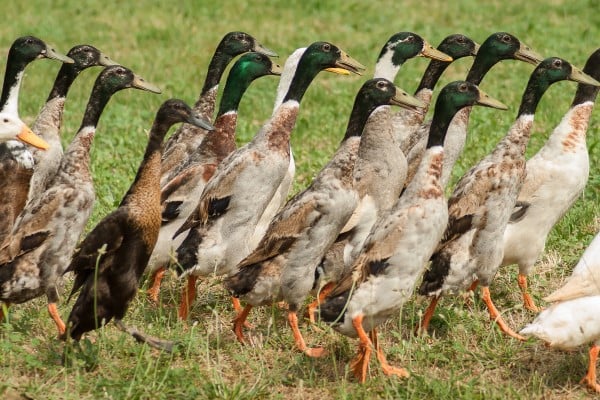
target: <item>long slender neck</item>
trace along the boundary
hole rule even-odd
[[[46,101],[49,101],[55,98],[60,97],[65,98],[72,84],[77,77],[81,71],[81,69],[72,64],[63,63],[57,75],[53,86]]]
[[[134,180],[127,193],[120,204],[126,204],[142,192],[151,188],[156,188],[158,192],[161,171],[160,164],[163,139],[172,124],[156,118],[151,129],[147,146],[144,155],[143,160],[139,167]]]
[[[356,98],[349,120],[343,141],[353,136],[361,136],[365,126],[371,114],[379,105],[367,101],[364,97],[359,94]]]
[[[86,107],[82,122],[80,129],[80,131],[83,127],[90,126],[96,127],[98,123],[100,117],[104,109],[114,92],[109,91],[101,85],[95,85],[93,89]]]
[[[431,60],[421,80],[419,85],[415,91],[416,93],[423,89],[433,90],[440,77],[450,64],[450,63],[442,61],[436,60]]]
[[[284,103],[289,100],[293,100],[300,103],[309,85],[320,71],[320,69],[310,65],[306,58],[302,58],[299,63],[289,88],[283,100]]]
[[[534,115],[538,104],[546,90],[548,89],[551,84],[548,80],[533,74],[530,79],[522,97],[522,99],[518,113],[517,118],[525,114]]]
[[[393,52],[389,51],[380,56],[375,66],[374,79],[379,78],[384,78],[392,82],[394,81],[401,67],[406,60],[398,57],[394,59]]]
[[[226,113],[238,110],[239,105],[243,95],[250,85],[252,81],[251,77],[248,77],[243,74],[232,74],[230,73],[223,92],[217,116],[217,118]]]
[[[480,49],[477,55],[474,60],[473,64],[467,75],[466,81],[479,85],[483,79],[485,75],[498,61],[497,59],[490,57],[485,53],[485,49]]]
[[[231,55],[224,53],[221,49],[217,48],[210,62],[204,84],[201,93],[201,97],[205,95],[212,89],[218,87],[219,83],[226,68],[229,63],[233,58]]]
[[[429,132],[427,148],[440,145],[443,145],[447,131],[455,115],[460,109],[447,107],[447,103],[441,99],[437,99],[436,106]]]
[[[8,112],[15,115],[18,115],[18,96],[25,67],[30,63],[28,62],[14,59],[16,58],[9,52],[2,92],[0,99],[0,112]]]

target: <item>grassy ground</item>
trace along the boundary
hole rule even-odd
[[[111,326],[87,337],[78,351],[59,342],[41,299],[12,309],[8,321],[0,326],[0,395],[4,398],[237,398],[547,398],[584,398],[590,394],[577,383],[586,370],[587,349],[569,353],[550,350],[537,342],[518,343],[503,336],[489,322],[484,307],[477,297],[470,303],[460,298],[443,300],[432,323],[434,334],[426,338],[414,338],[410,330],[425,304],[419,298],[405,306],[401,318],[388,322],[380,331],[391,363],[408,368],[413,376],[405,381],[385,377],[374,367],[369,382],[359,386],[348,373],[347,362],[353,355],[355,343],[327,329],[307,333],[308,342],[328,347],[330,356],[313,361],[293,350],[291,336],[277,307],[258,310],[250,316],[256,328],[250,335],[254,345],[239,347],[230,330],[231,310],[218,280],[202,284],[189,325],[176,321],[179,281],[166,279],[160,307],[153,307],[140,295],[131,308],[126,320],[154,335],[181,341],[183,351],[171,356],[138,345]],[[13,39],[31,33],[54,44],[63,53],[75,44],[90,43],[162,88],[162,96],[134,91],[119,92],[103,114],[93,148],[93,170],[98,198],[89,227],[117,205],[133,177],[145,145],[145,136],[159,103],[172,96],[193,102],[199,93],[208,61],[222,34],[234,30],[246,30],[282,57],[316,40],[331,40],[369,67],[366,76],[372,76],[374,61],[383,43],[395,32],[409,30],[419,33],[435,45],[450,33],[463,32],[481,43],[492,31],[509,30],[542,54],[562,56],[580,67],[598,44],[600,20],[595,1],[537,0],[517,3],[496,1],[426,2],[412,0],[367,2],[353,0],[325,2],[320,1],[186,2],[182,4],[145,0],[126,5],[119,1],[32,1],[0,5],[4,22],[0,27],[0,53],[5,56]],[[342,77],[322,73],[307,92],[292,140],[297,164],[295,191],[305,186],[333,152],[342,135],[355,93],[366,77]],[[588,142],[591,155],[590,183],[581,199],[551,234],[547,249],[532,280],[532,290],[537,300],[559,286],[599,227],[597,218],[600,187],[598,133],[600,122],[597,112],[591,121]],[[511,107],[507,113],[479,108],[472,113],[469,142],[454,172],[455,179],[491,149],[513,121],[531,66],[509,61],[494,68],[481,87]],[[265,78],[254,83],[241,104],[239,131],[240,144],[248,140],[270,113],[277,81]],[[569,106],[576,85],[564,81],[552,87],[540,104],[529,154],[538,149]],[[21,117],[31,122],[43,103],[58,68],[56,63],[41,60],[27,68],[20,103]],[[509,324],[519,328],[535,316],[521,309],[515,283],[516,269],[502,270],[492,288]],[[68,143],[78,126],[96,71],[86,71],[73,86],[65,111],[64,144]],[[419,58],[406,64],[395,83],[411,92],[415,88],[428,61]],[[465,76],[471,60],[457,61],[443,77],[442,84]],[[62,304],[59,311],[66,316],[70,305]]]

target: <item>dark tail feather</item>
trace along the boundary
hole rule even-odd
[[[230,292],[232,296],[237,297],[244,295],[251,291],[254,287],[262,268],[262,263],[251,264],[242,268],[235,274],[227,278],[224,282],[224,287]]]
[[[431,264],[429,268],[425,273],[421,284],[418,291],[420,295],[427,296],[431,295],[441,288],[449,271],[451,263],[451,256],[448,252],[440,251],[431,256]]]
[[[332,323],[336,321],[341,321],[346,310],[346,306],[349,300],[350,290],[345,292],[332,298],[327,298],[325,302],[321,304],[319,310],[316,311],[317,315],[314,316],[319,317],[324,321],[328,323]]]

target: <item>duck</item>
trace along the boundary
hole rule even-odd
[[[473,84],[466,81],[457,81],[444,86],[438,97],[425,153],[415,177],[393,207],[379,217],[370,232],[350,273],[343,277],[321,305],[318,311],[321,320],[329,324],[337,331],[349,337],[358,337],[360,342],[357,356],[351,363],[352,371],[361,383],[365,382],[371,353],[374,348],[384,373],[401,377],[410,376],[405,369],[392,366],[387,362],[385,355],[377,340],[377,327],[391,317],[395,316],[412,293],[417,281],[424,271],[429,258],[441,238],[448,220],[448,207],[440,179],[444,153],[443,143],[452,118],[461,107],[479,105],[503,109],[507,109],[502,103],[490,97]]]
[[[497,32],[488,36],[478,50],[465,80],[473,83],[479,86],[489,71],[498,63],[505,60],[518,60],[535,66],[540,63],[543,59],[536,51],[513,35],[507,32]],[[449,142],[445,144],[445,165],[442,172],[442,181],[446,187],[451,177],[452,167],[456,162],[465,145],[471,108],[466,106],[459,112],[449,128],[453,133],[446,136]],[[419,161],[425,147],[429,122],[425,122],[420,128],[413,132],[408,143],[404,142],[403,149],[406,153],[408,165],[408,171],[405,186],[409,183],[419,164]]]
[[[57,75],[53,86],[43,107],[32,126],[33,131],[50,144],[50,148],[44,151],[33,149],[32,154],[34,161],[35,169],[28,186],[28,201],[44,192],[48,182],[56,173],[59,167],[63,152],[60,134],[65,103],[67,95],[72,84],[82,71],[95,66],[103,67],[118,64],[97,48],[88,44],[81,44],[71,48],[66,55],[75,62],[71,63],[63,63]]]
[[[429,63],[413,95],[423,102],[426,106],[421,113],[416,113],[402,109],[395,112],[392,118],[392,123],[396,139],[406,157],[408,152],[413,146],[412,144],[416,139],[413,134],[422,124],[427,113],[432,99],[433,91],[441,76],[451,63],[462,58],[472,56],[476,56],[480,45],[465,35],[457,33],[446,36],[439,44],[436,49],[453,58],[451,62],[436,59],[432,59]],[[429,130],[423,129],[423,136],[427,136]]]
[[[308,315],[312,322],[313,310],[317,307],[319,299],[324,297],[347,268],[352,265],[352,257],[358,252],[379,212],[391,208],[400,194],[407,172],[407,162],[394,134],[393,119],[394,115],[390,107],[379,107],[370,116],[365,126],[354,169],[354,184],[359,194],[359,202],[352,217],[324,256],[317,273],[318,275],[313,292],[317,295],[317,299],[308,306]],[[402,65],[409,59],[419,56],[446,63],[452,61],[452,57],[439,50],[434,49],[425,39],[413,32],[400,32],[391,36],[382,48],[375,65],[374,78],[384,78],[393,82]],[[413,113],[423,113],[421,108],[417,111]]]
[[[228,76],[214,124],[215,130],[208,133],[198,148],[194,151],[174,177],[167,182],[161,190],[162,221],[158,239],[147,267],[150,274],[150,283],[148,291],[148,296],[152,302],[157,303],[161,282],[174,251],[182,241],[172,239],[174,233],[188,217],[193,210],[207,182],[212,176],[218,164],[228,155],[236,149],[235,137],[238,115],[238,108],[243,95],[253,81],[260,77],[270,75],[277,76],[281,75],[281,67],[264,54],[255,52],[250,52],[241,56],[232,67]]]
[[[216,103],[216,98],[221,78],[229,63],[237,56],[250,51],[258,52],[275,58],[278,54],[262,45],[250,34],[238,31],[226,33],[215,50],[210,62],[200,95],[194,106],[194,111],[204,118],[212,121]],[[194,125],[183,124],[169,137],[164,146],[162,161],[161,186],[172,178],[171,171],[181,165],[200,144],[207,133]]]
[[[68,336],[77,341],[87,332],[98,328],[114,319],[118,328],[131,333],[122,321],[131,302],[137,293],[139,282],[158,237],[161,221],[160,188],[161,157],[163,140],[172,124],[183,122],[197,126],[207,131],[211,131],[215,128],[205,119],[196,115],[190,106],[178,99],[169,99],[162,104],[158,110],[150,132],[145,153],[134,180],[118,207],[99,222],[79,245],[64,273],[73,272],[75,279],[69,299],[78,294],[68,318],[68,333],[62,336]],[[147,339],[139,332],[135,338],[169,351],[169,344]]]
[[[297,312],[312,288],[316,269],[325,252],[329,248],[349,219],[358,204],[359,196],[353,185],[353,171],[363,130],[371,113],[381,106],[396,105],[415,110],[424,105],[383,77],[366,81],[357,94],[345,135],[334,156],[319,173],[308,188],[293,197],[273,219],[265,235],[254,251],[238,264],[236,272],[225,279],[224,285],[233,295],[245,299],[247,305],[234,319],[234,331],[239,341],[244,342],[242,327],[252,307],[264,305],[283,300],[288,304],[288,320],[293,332],[297,348],[309,356],[318,357],[325,354],[322,348],[308,348],[298,326]]]
[[[600,386],[597,382],[596,369],[597,358],[600,351],[600,324],[598,320],[597,311],[600,306],[600,244],[600,233],[596,235],[573,270],[571,275],[563,286],[543,299],[554,304],[544,310],[530,323],[520,330],[520,334],[527,337],[534,336],[544,341],[551,347],[566,350],[572,350],[589,343],[593,343],[589,351],[589,360],[587,373],[581,381],[589,388],[600,394]]]
[[[366,68],[332,43],[326,42],[314,42],[303,51],[296,68],[286,63],[282,76],[286,75],[286,69],[296,69],[291,82],[280,81],[280,85],[290,83],[280,105],[276,107],[271,117],[250,142],[232,153],[219,164],[213,176],[204,189],[198,205],[185,222],[175,233],[175,237],[184,232],[186,236],[176,251],[178,274],[187,280],[179,311],[179,318],[187,319],[189,308],[195,297],[195,282],[198,276],[223,275],[231,273],[239,262],[252,251],[258,243],[254,231],[266,208],[287,173],[290,163],[290,135],[296,121],[301,101],[311,82],[321,70],[329,69],[335,73],[341,72],[358,74]]]
[[[524,93],[516,119],[507,133],[490,153],[468,171],[458,182],[449,200],[449,222],[443,239],[431,258],[431,266],[424,276],[419,293],[433,298],[422,318],[420,330],[425,330],[441,295],[481,287],[482,298],[490,315],[504,334],[519,340],[525,339],[507,325],[492,301],[489,288],[502,260],[503,235],[525,178],[525,151],[531,135],[535,111],[542,96],[553,83],[565,80],[594,85],[600,84],[564,59],[551,57],[541,62],[532,73]]]
[[[30,145],[42,149],[48,149],[49,144],[40,137],[35,134],[30,127],[25,124],[21,119],[13,115],[12,113],[0,112],[0,144],[9,140],[18,140]]]
[[[63,155],[58,171],[49,183],[43,194],[27,204],[17,218],[13,228],[0,247],[0,300],[6,304],[23,303],[43,295],[47,297],[49,314],[53,320],[60,336],[65,333],[65,325],[57,310],[62,275],[90,216],[95,198],[94,188],[90,171],[90,148],[96,132],[96,126],[105,107],[113,94],[125,88],[136,88],[160,94],[160,89],[124,67],[117,65],[105,67],[96,80],[86,107],[80,128]]]
[[[596,98],[599,90],[596,86],[580,83],[570,108],[556,127],[544,145],[526,164],[526,177],[517,199],[517,203],[504,233],[504,249],[501,267],[517,263],[519,270],[517,280],[523,299],[524,307],[534,312],[540,311],[527,289],[527,277],[532,271],[537,260],[544,249],[546,240],[551,229],[571,207],[583,192],[589,177],[589,158],[586,142],[586,134]],[[596,49],[589,57],[584,67],[583,72],[600,81],[600,49]]]
[[[20,141],[9,140],[0,144],[0,183],[0,215],[4,215],[0,222],[0,242],[10,231],[15,219],[23,207],[27,199],[27,188],[34,164],[34,159],[29,149]],[[26,67],[33,61],[39,59],[48,59],[70,64],[74,63],[74,60],[58,52],[37,37],[31,36],[24,36],[16,39],[12,44],[9,50],[3,84],[2,92],[0,96],[0,112],[9,113],[19,118],[18,101],[23,75]],[[42,150],[48,150],[48,147],[42,146]]]

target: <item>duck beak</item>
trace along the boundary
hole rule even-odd
[[[394,96],[390,101],[390,105],[394,105],[419,113],[423,113],[423,111],[426,106],[422,101],[410,95],[405,91],[397,87],[396,88],[396,92]]]
[[[46,46],[46,48],[42,53],[42,57],[44,57],[50,59],[54,59],[60,61],[64,63],[73,64],[74,62],[75,61],[71,58],[56,51],[52,48]]]
[[[479,105],[498,109],[502,110],[506,110],[509,108],[508,107],[499,101],[489,95],[480,89],[478,89],[479,93],[479,97],[475,104]]]
[[[279,76],[281,75],[283,70],[281,66],[278,64],[274,63],[273,62],[270,70],[270,74]]]
[[[30,128],[24,123],[23,126],[17,137],[19,140],[30,145],[40,149],[45,150],[49,148],[49,144],[44,140],[32,132]]]
[[[354,73],[358,75],[362,75],[362,71],[365,71],[366,67],[351,57],[342,50],[339,59],[335,63],[335,67],[326,68],[325,71],[345,75],[350,75],[350,73]]]
[[[106,66],[118,65],[120,64],[116,62],[111,59],[103,53],[100,53],[99,61],[99,65],[107,67]]]
[[[160,88],[146,81],[141,77],[136,74],[134,74],[134,79],[132,85],[132,87],[143,90],[149,91],[155,93],[160,94],[161,92]]]
[[[208,131],[212,131],[216,128],[208,121],[198,116],[192,115],[190,115],[187,120],[186,122],[190,124],[198,127]]]
[[[520,60],[532,64],[536,66],[542,61],[543,61],[543,57],[538,54],[537,52],[533,51],[530,47],[525,44],[521,42],[520,48],[517,51],[514,56],[518,60]]]
[[[581,70],[577,68],[572,66],[572,69],[570,74],[568,77],[568,79],[579,83],[591,85],[596,87],[600,86],[600,82],[585,73]]]
[[[261,44],[260,43],[256,43],[252,49],[252,51],[258,52],[270,57],[278,57],[278,54],[275,52],[267,48]]]
[[[425,40],[423,48],[419,54],[419,56],[429,58],[435,60],[446,62],[452,62],[453,58],[446,54],[436,49],[430,44]]]
[[[478,43],[474,42],[474,49],[471,54],[472,56],[476,56],[479,51],[480,47],[481,47]]]

